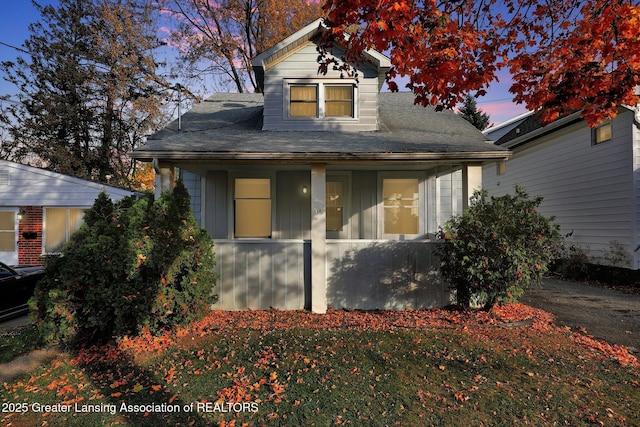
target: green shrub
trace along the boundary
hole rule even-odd
[[[197,226],[190,211],[188,192],[179,182],[173,192],[164,194],[157,202],[150,195],[138,201],[128,198],[114,204],[103,192],[85,215],[83,225],[63,248],[61,256],[47,261],[45,278],[38,285],[33,302],[36,320],[46,339],[67,344],[83,344],[106,341],[114,337],[135,334],[146,328],[155,333],[183,324],[203,316],[215,300],[212,290],[215,283],[213,243],[209,236]]]
[[[515,300],[521,296],[527,286],[532,282],[540,280],[549,263],[559,251],[561,240],[558,226],[536,211],[542,200],[541,196],[532,200],[522,188],[516,186],[516,194],[488,198],[487,191],[477,191],[472,198],[470,206],[462,215],[449,220],[439,232],[439,237],[445,242],[437,249],[441,264],[440,271],[456,293],[457,304],[468,308],[473,300],[483,300],[485,309],[490,309],[496,302]]]

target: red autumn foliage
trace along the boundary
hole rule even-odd
[[[568,112],[579,110],[589,125],[594,126],[603,120],[615,116],[619,105],[636,105],[640,100],[633,88],[640,84],[640,6],[634,0],[561,0],[550,2],[531,0],[486,1],[472,0],[411,2],[402,0],[364,0],[356,1],[326,0],[324,6],[329,27],[328,41],[343,41],[348,33],[346,61],[355,63],[364,50],[372,48],[389,54],[393,66],[387,77],[391,90],[398,90],[395,77],[409,77],[407,87],[414,92],[416,104],[433,105],[438,109],[451,108],[462,102],[466,93],[482,96],[491,82],[498,80],[498,72],[506,68],[511,74],[513,83],[510,89],[516,102],[525,104],[532,111],[542,110],[544,121],[551,121]],[[326,56],[324,67],[345,65]]]

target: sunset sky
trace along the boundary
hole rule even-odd
[[[29,0],[15,0],[10,7],[5,7],[0,17],[0,61],[14,60],[21,53],[16,50],[5,45],[20,47],[28,36],[28,25],[38,20],[39,16]],[[526,108],[522,105],[516,105],[511,101],[512,97],[508,90],[510,83],[509,74],[504,70],[499,82],[493,84],[489,89],[486,96],[478,99],[478,107],[489,115],[491,123],[498,124],[525,112]],[[0,96],[15,94],[16,88],[4,81],[4,75],[0,75]],[[57,0],[38,0],[42,4],[56,4]]]

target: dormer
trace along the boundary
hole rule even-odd
[[[323,24],[322,19],[318,19],[254,58],[252,63],[258,82],[264,93],[264,105],[263,130],[270,131],[374,131],[379,129],[378,94],[384,82],[385,75],[392,65],[387,57],[373,50],[367,51],[359,64],[351,64],[358,78],[341,76],[339,71],[330,70],[324,75],[319,73],[317,44],[322,32],[328,30]],[[333,55],[339,58],[345,53],[336,44],[333,48]]]

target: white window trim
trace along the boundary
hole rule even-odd
[[[228,229],[232,239],[245,241],[250,240],[262,240],[262,241],[275,239],[276,227],[276,174],[268,172],[262,173],[257,172],[255,173],[231,173],[228,182],[228,219],[229,227]],[[271,237],[235,237],[235,183],[236,179],[244,179],[242,178],[253,179],[270,179],[271,209]]]
[[[357,121],[359,116],[358,85],[354,79],[299,79],[283,79],[283,104],[284,120],[297,121],[334,122]],[[325,95],[324,86],[327,85],[333,86],[336,85],[351,86],[353,90],[353,117],[341,116],[335,116],[326,117],[324,112],[325,108]],[[290,87],[293,85],[314,85],[317,87],[318,105],[316,117],[290,116]]]
[[[415,172],[378,172],[378,197],[377,203],[378,227],[378,236],[384,239],[399,240],[404,240],[417,239],[425,237],[426,231],[427,198],[426,189],[426,173],[417,171]],[[418,179],[418,205],[419,211],[418,230],[418,234],[384,234],[384,202],[383,183],[385,179]]]

